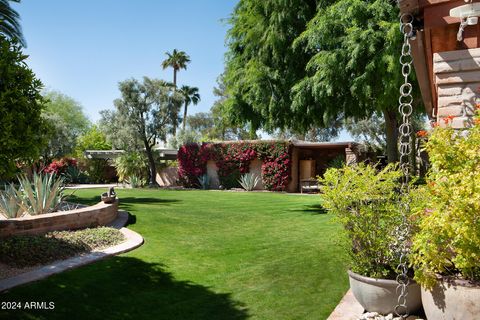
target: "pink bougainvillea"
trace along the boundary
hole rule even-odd
[[[226,188],[230,188],[236,185],[241,174],[249,172],[250,164],[252,160],[259,159],[263,161],[262,170],[262,179],[267,190],[282,191],[286,189],[290,176],[290,144],[287,142],[238,142],[239,143],[193,144],[186,145],[181,147],[178,153],[180,181],[187,187],[194,187],[198,186],[198,177],[206,173],[206,164],[208,160],[214,161],[218,169],[218,173],[221,184]]]
[[[58,160],[54,160],[48,165],[43,169],[43,172],[48,173],[59,174],[63,174],[67,172],[68,167],[77,167],[77,160],[72,158],[63,158]]]
[[[209,146],[206,144],[200,144],[193,143],[184,145],[179,149],[177,157],[179,163],[179,167],[178,172],[180,181],[184,186],[189,187],[198,187],[199,183],[198,178],[206,173],[206,168],[207,162],[209,158]]]

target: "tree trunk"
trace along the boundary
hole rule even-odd
[[[149,145],[148,141],[144,140],[144,143],[147,156],[149,165],[149,187],[154,187],[158,186],[157,182],[156,181],[156,167],[153,155],[151,146]]]
[[[189,104],[185,103],[184,110],[184,115],[182,127],[183,127],[183,131],[185,131],[186,126],[187,114],[188,105]]]
[[[177,80],[177,71],[174,67],[173,72],[174,70],[173,79],[174,88],[176,89],[177,85],[176,86]]]
[[[392,110],[382,110],[384,117],[386,128],[386,132],[387,154],[387,158],[389,163],[398,161],[398,145],[397,147],[398,139],[398,124],[397,115],[396,111]]]

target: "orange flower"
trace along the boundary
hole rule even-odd
[[[434,128],[439,126],[439,123],[437,122],[434,122],[430,125]]]
[[[474,119],[474,124],[476,125],[480,125],[480,119],[478,118],[476,119]]]
[[[426,137],[428,134],[428,132],[424,130],[421,130],[417,132],[417,137]]]
[[[450,115],[444,118],[443,117],[443,121],[446,123],[444,124],[447,124],[452,121],[454,120],[452,119],[456,118],[452,115]]]
[[[480,110],[480,103],[477,103],[476,105],[476,109],[479,110]]]

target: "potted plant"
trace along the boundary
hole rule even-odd
[[[432,132],[425,146],[429,154],[431,167],[427,177],[428,201],[426,209],[419,214],[419,229],[413,239],[413,250],[412,259],[415,269],[415,278],[422,287],[422,299],[427,318],[436,320],[449,319],[478,319],[480,315],[480,248],[480,111],[477,106],[477,115],[473,120],[475,125],[469,130],[457,131],[448,126],[451,117],[445,118],[446,128],[437,127]]]
[[[324,185],[323,205],[326,209],[336,214],[338,220],[344,226],[347,248],[350,258],[350,267],[349,273],[350,286],[355,297],[365,310],[385,314],[393,313],[398,299],[396,276],[396,268],[399,262],[397,228],[401,223],[402,217],[398,209],[398,182],[402,174],[394,165],[389,165],[380,171],[374,166],[359,164],[355,166],[346,166],[340,169],[330,168],[319,181]],[[420,286],[412,280],[408,287],[407,309],[411,313],[421,308]],[[413,192],[412,195],[419,196],[421,192]]]

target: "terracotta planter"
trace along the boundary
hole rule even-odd
[[[430,291],[423,288],[421,290],[421,295],[424,308],[427,319],[432,320],[472,320],[480,318],[480,286],[471,284],[468,282],[463,280],[441,281],[440,279],[436,286]]]
[[[355,273],[351,271],[348,271],[350,284],[350,287],[356,299],[362,306],[366,310],[370,312],[377,312],[381,314],[387,314],[394,313],[394,309],[397,303],[398,296],[396,291],[397,283],[395,280],[370,278]],[[420,286],[412,280],[408,287],[407,307],[410,314],[418,311],[421,307],[421,301]]]

